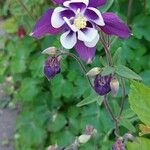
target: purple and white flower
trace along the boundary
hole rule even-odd
[[[94,56],[95,54],[96,49],[96,45],[99,40],[98,28],[99,29],[100,29],[104,32],[109,35],[116,35],[123,38],[128,38],[130,34],[130,31],[128,27],[118,16],[113,13],[108,12],[104,13],[102,13],[96,8],[103,5],[106,3],[106,0],[53,0],[55,3],[63,5],[53,9],[51,8],[44,13],[42,17],[38,20],[31,34],[34,37],[39,38],[46,34],[57,34],[63,32],[63,33],[60,38],[61,43],[63,47],[67,49],[71,49],[74,47],[76,51],[82,59],[88,62],[90,62]]]

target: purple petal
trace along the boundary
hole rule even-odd
[[[102,14],[105,24],[105,26],[103,26],[99,27],[103,30],[102,31],[109,35],[115,35],[123,38],[127,38],[129,37],[131,33],[129,28],[116,14],[109,12],[105,13]]]
[[[96,48],[97,47],[90,48],[86,46],[85,45],[82,41],[78,41],[76,45],[75,46],[76,51],[83,60],[87,62],[91,62],[94,56],[95,56]]]
[[[100,26],[104,26],[105,25],[104,22],[103,18],[99,10],[95,8],[91,7],[88,7],[85,12],[84,15],[90,20]]]
[[[78,10],[78,9],[82,10],[86,8],[88,6],[89,2],[89,0],[80,1],[78,0],[71,0],[73,1],[66,0],[63,4],[65,7],[70,8],[74,10]]]
[[[107,0],[89,0],[89,6],[94,7],[98,7],[106,4]]]
[[[71,10],[67,9],[67,10],[62,11],[60,14],[62,18],[65,17],[69,19],[70,18],[75,16],[75,13]]]
[[[81,2],[75,2],[77,3],[73,2],[75,3],[70,3],[69,7],[73,9],[74,10],[78,10],[78,9],[82,10],[86,8],[86,7],[85,3]]]
[[[47,34],[57,34],[62,31],[63,27],[59,28],[54,28],[51,24],[51,18],[53,11],[53,9],[50,9],[46,11],[37,22],[31,34],[31,36],[36,37],[34,38],[39,38]]]
[[[87,8],[85,11],[84,15],[91,19],[95,20],[99,19],[99,16],[93,11]]]
[[[53,2],[59,4],[63,4],[64,1],[67,1],[65,0],[52,0]]]

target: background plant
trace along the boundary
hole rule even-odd
[[[52,4],[51,2],[42,0],[39,1],[35,0],[30,1],[28,0],[22,1],[28,10],[27,12],[20,2],[16,0],[12,1],[8,0],[0,2],[0,13],[4,21],[1,25],[6,31],[3,36],[0,37],[0,45],[1,49],[0,54],[0,81],[3,82],[7,76],[12,76],[14,85],[13,87],[7,87],[7,91],[12,97],[14,103],[21,103],[22,108],[16,124],[16,135],[20,135],[15,139],[16,146],[16,150],[26,150],[45,149],[48,145],[57,143],[61,146],[68,145],[74,141],[75,136],[79,135],[88,123],[92,125],[97,129],[97,137],[81,147],[81,149],[92,150],[94,145],[95,149],[109,150],[115,140],[114,135],[112,131],[114,127],[109,115],[105,109],[104,106],[94,94],[89,95],[91,90],[86,80],[82,74],[77,63],[68,57],[61,62],[62,72],[51,81],[49,83],[43,74],[43,64],[45,60],[45,56],[41,55],[41,51],[52,45],[60,48],[59,38],[50,36],[45,37],[39,41],[35,40],[27,35],[23,38],[19,38],[16,34],[20,25],[23,25],[27,33],[30,33],[32,27],[35,22],[34,19],[38,18],[47,7]],[[113,42],[110,49],[116,63],[120,63],[127,66],[141,75],[145,84],[150,85],[150,81],[149,77],[150,73],[150,56],[149,52],[150,30],[149,24],[150,20],[150,6],[149,1],[129,1],[129,3],[125,0],[110,0],[103,10],[111,10],[118,13],[125,20],[127,20],[132,30],[133,34],[128,40],[123,40],[116,38],[112,38]],[[132,82],[130,100],[125,100],[125,107],[120,124],[121,134],[131,131],[134,135],[138,135],[139,131],[138,125],[142,122],[149,126],[149,122],[145,121],[145,114],[141,114],[140,110],[146,110],[146,114],[148,114],[147,110],[148,108],[148,89],[139,83]],[[94,60],[92,65],[89,65],[87,69],[97,66],[102,63],[102,56],[105,64],[105,60],[106,60],[104,51],[101,45],[99,45],[96,58]],[[116,115],[119,111],[119,105],[121,96],[119,93],[116,97],[109,100],[111,106]],[[138,139],[142,145],[143,150],[147,150],[150,144],[149,139],[143,137]],[[137,142],[128,144],[128,149],[134,150],[139,146]],[[129,82],[126,82],[127,94],[129,91]],[[136,89],[141,91],[139,96],[137,96]],[[143,109],[137,108],[137,105],[142,106]],[[94,103],[88,105],[84,105],[91,103],[92,98]],[[32,14],[33,15],[28,15],[28,11]],[[141,101],[137,98],[141,96]],[[75,107],[79,105],[84,107]],[[145,101],[146,105],[143,104]],[[131,109],[129,103],[130,101]]]

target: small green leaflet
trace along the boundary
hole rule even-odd
[[[107,76],[105,75],[113,74],[115,70],[116,69],[110,66],[107,66],[102,69],[103,71],[101,73],[102,76]]]
[[[100,101],[102,101],[102,97],[101,97],[97,94],[94,92],[92,92],[89,96],[77,104],[77,107],[79,107],[90,104],[94,102],[98,102],[99,105]]]
[[[121,65],[117,65],[116,67],[115,65],[115,73],[122,77],[129,79],[138,80],[142,80],[142,78],[137,74],[130,69],[125,66]]]

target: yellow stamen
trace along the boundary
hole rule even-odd
[[[74,19],[74,24],[78,29],[82,29],[86,27],[87,23],[87,21],[86,17],[79,15]]]

